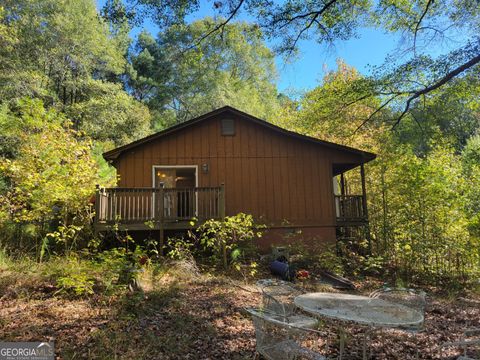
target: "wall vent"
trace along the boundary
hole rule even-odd
[[[231,136],[235,135],[235,123],[233,119],[222,119],[221,122],[221,131],[223,136]]]

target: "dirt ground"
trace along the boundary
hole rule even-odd
[[[36,341],[54,339],[59,359],[253,359],[255,355],[255,335],[252,323],[243,310],[246,307],[260,305],[261,297],[253,283],[244,283],[224,277],[202,276],[186,280],[167,275],[152,286],[147,284],[145,293],[132,294],[127,292],[112,297],[95,296],[84,299],[70,299],[56,295],[43,285],[25,292],[10,291],[0,295],[0,338],[4,341]],[[460,339],[464,330],[471,327],[480,327],[480,302],[478,298],[461,299],[455,298],[448,299],[430,295],[425,318],[425,330],[417,334],[408,333],[396,330],[374,331],[370,343],[371,359],[415,359],[418,352],[421,359],[454,358],[459,355],[459,350],[454,348],[439,349],[439,344]],[[361,358],[361,344],[364,328],[348,325],[346,359]],[[328,356],[334,358],[338,353],[338,346],[336,326],[328,324],[320,329],[324,335],[314,345],[320,347],[329,341]],[[368,286],[360,284],[361,289],[359,293],[366,292]]]

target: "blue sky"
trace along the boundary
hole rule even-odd
[[[318,85],[326,71],[331,70],[336,68],[336,60],[339,58],[343,59],[346,63],[358,69],[361,73],[368,74],[372,65],[381,65],[384,61],[387,54],[395,50],[399,42],[398,36],[391,34],[386,34],[379,30],[368,28],[359,29],[359,37],[351,40],[336,43],[334,48],[327,48],[313,41],[305,41],[300,44],[300,53],[296,60],[292,63],[285,64],[281,58],[277,58],[277,67],[279,74],[279,91],[292,90],[306,90]]]
[[[382,65],[387,54],[395,50],[399,43],[400,39],[398,35],[371,28],[363,28],[358,31],[360,37],[345,41],[336,43],[334,48],[326,48],[313,41],[304,41],[300,43],[300,53],[298,57],[286,64],[280,56],[276,59],[278,74],[278,85],[279,91],[287,93],[308,90],[319,84],[326,70],[336,69],[336,59],[340,58],[363,73],[368,75],[371,65]],[[190,20],[198,19],[211,14],[212,2],[204,1],[199,11]],[[156,35],[157,29],[153,23],[146,21],[142,28],[134,28],[131,33],[133,38],[144,29]],[[104,4],[105,0],[96,0],[99,8]],[[249,20],[244,16],[239,16],[240,20]]]

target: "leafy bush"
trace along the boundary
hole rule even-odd
[[[46,235],[47,239],[52,239],[55,243],[63,245],[67,254],[75,247],[78,236],[82,228],[79,226],[71,224],[72,225],[62,225],[58,226],[57,230],[53,232]]]
[[[79,256],[79,254],[72,253],[68,256],[56,257],[51,257],[48,262],[43,263],[41,268],[43,275],[50,279],[58,288],[57,293],[61,293],[74,296],[87,296],[99,293],[104,294],[111,294],[129,287],[138,285],[138,276],[142,271],[142,269],[150,263],[142,248],[138,247],[132,252],[128,252],[123,248],[116,248],[93,255],[86,253],[84,257]]]
[[[0,132],[9,146],[0,148],[0,178],[5,179],[6,188],[0,195],[0,212],[9,212],[14,221],[44,221],[59,219],[65,220],[69,214],[73,214],[84,207],[93,193],[97,182],[96,165],[91,156],[91,143],[87,140],[81,140],[80,134],[73,129],[70,122],[61,114],[52,109],[46,111],[41,101],[24,99],[13,112],[4,108],[0,115]]]
[[[187,241],[189,240],[182,237],[172,237],[167,239],[167,246],[168,250],[167,255],[170,258],[174,260],[191,260],[193,257],[193,253],[195,245],[192,241]]]
[[[195,258],[203,258],[203,260],[212,261],[214,266],[220,266],[224,269],[232,269],[239,272],[243,277],[252,276],[257,272],[257,263],[253,260],[257,253],[256,251],[255,240],[262,236],[261,230],[266,227],[262,225],[255,224],[251,215],[241,213],[234,216],[226,217],[223,221],[211,219],[200,225],[195,232],[190,230],[188,238],[180,237],[175,237],[167,239],[167,256],[173,260],[186,262],[195,266]]]
[[[72,123],[62,114],[52,108],[47,110],[40,100],[24,99],[14,105],[0,107],[0,132],[2,136],[0,147],[0,234],[2,241],[9,244],[12,249],[36,248],[36,256],[43,257],[48,250],[57,250],[56,245],[62,243],[63,249],[69,251],[75,247],[83,229],[89,229],[92,212],[89,202],[98,179],[96,173],[97,167],[91,155],[91,142],[72,127]],[[87,232],[85,238],[92,234]],[[46,240],[46,233],[50,233]]]
[[[67,276],[59,277],[56,281],[57,286],[59,286],[61,290],[68,291],[72,291],[76,296],[90,295],[94,294],[93,285],[94,287],[95,281],[88,274],[82,273],[74,273]]]
[[[319,252],[315,259],[318,265],[321,269],[325,270],[341,275],[343,275],[345,271],[343,258],[339,257],[336,252],[335,246],[330,246]]]
[[[255,224],[252,216],[244,213],[240,213],[234,216],[228,216],[223,220],[218,220],[210,219],[198,227],[198,239],[200,243],[204,248],[214,250],[213,256],[217,263],[222,265],[224,269],[228,269],[229,265],[233,268],[239,270],[241,261],[246,259],[252,254],[255,247],[254,241],[262,236],[262,230],[266,226]]]

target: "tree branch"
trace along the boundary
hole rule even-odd
[[[405,115],[406,115],[410,108],[412,101],[418,98],[423,95],[430,93],[430,92],[439,88],[460,74],[464,72],[474,66],[480,63],[480,53],[467,62],[451,71],[443,77],[433,84],[423,89],[417,91],[411,96],[407,99],[405,107],[403,111],[397,119],[393,126],[394,129],[400,122]]]
[[[273,27],[274,26],[278,23],[284,21],[285,23],[279,26],[279,29],[283,29],[284,27],[297,20],[300,19],[308,18],[312,16],[316,19],[324,13],[330,7],[336,2],[339,0],[331,0],[323,6],[320,10],[310,11],[312,12],[297,15],[289,19],[284,17],[272,22]]]
[[[433,0],[428,0],[424,10],[418,21],[415,26],[414,35],[414,40],[413,44],[414,52],[416,52],[416,45],[417,35],[420,28],[420,26],[429,9],[430,5],[435,1]]]
[[[383,109],[391,102],[399,96],[398,94],[393,96],[386,101],[371,114],[368,117],[368,118],[363,121],[355,130],[352,135],[356,134],[360,129],[364,126],[378,113]]]
[[[293,43],[290,47],[289,56],[293,52],[296,47],[296,45],[298,42],[302,34],[310,28],[316,20],[319,15],[320,14],[316,14],[310,21],[297,35]]]
[[[298,42],[303,34],[315,23],[317,24],[322,31],[324,31],[327,37],[329,36],[328,32],[324,26],[317,19],[322,16],[329,8],[335,4],[339,0],[330,0],[320,9],[316,11],[312,11],[308,13],[302,14],[297,15],[289,19],[285,17],[272,21],[271,26],[275,26],[279,23],[283,22],[285,23],[279,25],[279,31],[285,27],[295,21],[300,19],[311,18],[303,27],[298,33],[293,42],[289,47],[289,56],[294,50]]]
[[[220,23],[215,26],[214,28],[203,35],[190,47],[187,50],[191,49],[197,46],[204,40],[211,35],[221,29],[223,33],[223,28],[233,19],[238,12],[245,1],[246,0],[240,0],[236,7],[233,10],[229,15],[227,19]]]

